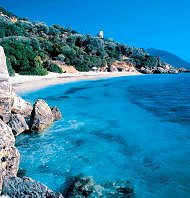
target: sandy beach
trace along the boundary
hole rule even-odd
[[[21,75],[23,76],[16,74],[15,76],[11,77],[12,85],[13,83],[13,88],[16,93],[21,93],[33,91],[53,85],[66,83],[78,81],[87,80],[95,80],[107,78],[116,77],[126,76],[141,75],[139,72],[114,72],[110,73],[106,72],[88,72],[68,73],[62,73],[64,74],[53,73],[49,72],[49,74],[45,76],[29,76]]]

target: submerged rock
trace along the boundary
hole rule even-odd
[[[134,188],[132,184],[128,181],[125,182],[121,181],[118,181],[114,182],[110,182],[103,185],[105,189],[104,196],[102,197],[111,197],[115,198],[113,197],[124,198],[122,197],[129,198],[133,198],[135,197],[134,192]]]
[[[24,116],[23,116],[19,114],[12,114],[8,123],[8,127],[9,125],[10,127],[11,128],[14,135],[16,136],[25,131],[29,130],[29,127],[26,122]]]
[[[62,193],[64,197],[75,197],[79,196],[83,197],[87,197],[93,193],[94,189],[95,182],[92,177],[82,176],[84,175],[78,175],[78,176],[71,178],[64,183],[62,187],[61,192]]]
[[[11,108],[11,112],[14,114],[20,114],[26,116],[30,116],[32,111],[32,109],[33,109],[31,104],[20,97],[16,97],[13,99],[13,103]]]
[[[62,116],[62,115],[58,107],[51,107],[51,111],[53,115],[54,121],[59,120]]]
[[[62,198],[64,197],[60,194],[58,194],[49,189],[48,187],[38,182],[26,177],[21,178],[17,177],[13,177],[9,178],[6,178],[3,183],[2,192],[3,195],[5,195],[16,198],[24,198],[28,197],[33,198]]]
[[[32,130],[36,130],[41,131],[46,128],[50,126],[53,122],[54,118],[51,110],[47,103],[43,100],[38,99],[35,103],[33,107],[32,114],[31,112],[30,129]]]
[[[62,193],[64,197],[78,197],[83,198],[87,197],[91,198],[93,197],[112,198],[134,198],[134,189],[133,185],[129,182],[115,181],[117,182],[111,182],[103,184],[96,184],[92,177],[90,177],[82,175],[78,175],[78,176],[71,178],[64,183],[61,189],[61,193]]]

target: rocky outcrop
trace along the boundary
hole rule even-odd
[[[32,105],[28,102],[24,100],[20,97],[16,97],[13,99],[13,103],[11,108],[11,112],[14,114],[20,114],[26,116],[30,116],[33,108],[32,109]]]
[[[62,116],[62,115],[58,107],[54,106],[56,107],[51,107],[51,111],[53,115],[53,120],[55,121],[59,120]]]
[[[11,128],[7,125],[1,120],[0,121],[0,193],[2,189],[2,184],[5,178],[10,178],[8,177],[16,176],[18,169],[20,156],[18,151],[14,145],[15,143],[15,139],[13,134]]]
[[[5,195],[16,198],[24,198],[28,197],[33,198],[62,198],[64,197],[60,194],[56,193],[51,190],[46,186],[38,182],[26,177],[22,178],[16,177],[10,177],[12,178],[7,178],[5,179],[3,184],[2,191],[3,195]]]
[[[64,183],[62,188],[61,191],[64,197],[78,197],[82,198],[89,197],[102,197],[104,198],[111,197],[124,198],[122,197],[129,198],[134,198],[134,189],[133,185],[129,182],[115,181],[117,182],[110,182],[103,184],[98,184],[94,181],[92,177],[91,177],[80,175],[77,176],[72,178]]]
[[[10,120],[11,114],[11,109],[13,97],[12,87],[9,76],[6,64],[6,59],[3,48],[0,45],[0,119],[0,171],[0,193],[2,189],[2,184],[5,178],[7,177],[16,176],[18,170],[19,160],[20,159],[18,150],[16,149],[14,145],[15,143],[15,139],[11,129],[6,123]]]
[[[165,69],[161,67],[158,67],[157,69],[158,73],[162,73],[160,74],[165,73],[166,73]]]
[[[51,110],[47,103],[43,100],[40,100],[40,99],[36,101],[33,107],[32,114],[31,112],[30,129],[32,130],[36,130],[41,131],[50,126],[53,122],[54,118]]]
[[[12,90],[12,87],[7,69],[5,55],[2,47],[0,47],[0,197],[33,197],[45,197],[50,197],[54,198],[58,197],[62,198],[62,195],[55,193],[49,189],[44,185],[28,178],[20,178],[16,176],[21,174],[17,173],[19,168],[20,155],[15,145],[15,136],[29,129],[27,122],[32,121],[32,129],[42,130],[48,126],[52,123],[54,119],[58,119],[61,114],[57,108],[53,108],[52,111],[45,101],[39,100],[34,104],[34,108],[27,102],[21,98],[16,96]]]
[[[133,64],[126,59],[125,61],[123,57],[123,61],[117,61],[113,62],[110,66],[107,65],[103,67],[98,68],[98,71],[101,72],[137,72],[137,71]]]
[[[16,136],[22,133],[23,132],[27,131],[29,130],[29,126],[27,124],[25,119],[23,115],[17,114],[12,114],[8,123],[8,127],[9,125],[10,127],[11,128],[14,135]]]
[[[132,63],[128,61],[116,61],[113,63],[112,64],[110,68],[112,72],[113,69],[113,71],[124,72],[137,72],[137,71]]]
[[[188,70],[183,69],[179,69],[175,68],[170,65],[165,63],[161,63],[160,66],[150,67],[144,66],[146,67],[141,67],[139,70],[139,72],[146,74],[168,74],[166,73],[171,74],[177,74],[181,72],[187,72]]]
[[[55,121],[61,118],[63,116],[58,108],[59,107],[49,107],[47,103],[43,100],[38,100],[34,103],[33,108],[29,102],[27,102],[20,97],[15,97],[13,100],[13,104],[11,110],[12,114],[10,116],[8,123],[8,125],[12,128],[14,135],[17,135],[21,133],[30,129],[32,131],[41,131],[48,127]]]
[[[6,59],[3,48],[0,45],[0,114],[2,118],[5,122],[9,119],[9,116],[11,112],[12,98],[12,87],[9,76],[6,64]]]
[[[153,70],[151,68],[147,67],[141,67],[141,69],[139,69],[139,72],[145,74],[152,74],[153,72]]]
[[[184,68],[183,67],[178,69],[179,71],[179,72],[183,73],[190,72],[190,69]]]
[[[179,73],[178,69],[172,68],[170,68],[168,72],[168,73],[172,74],[176,74]]]

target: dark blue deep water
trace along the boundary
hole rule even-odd
[[[118,179],[131,181],[134,185],[137,197],[144,198],[148,197],[153,198],[186,198],[190,197],[190,74],[182,74],[178,75],[147,75],[117,78],[95,81],[87,81],[67,84],[49,87],[45,89],[23,95],[24,98],[33,103],[38,98],[45,99],[49,105],[55,106],[56,104],[61,110],[64,118],[56,122],[53,126],[42,133],[38,135],[20,135],[17,140],[17,145],[21,153],[21,168],[27,170],[27,176],[42,182],[52,189],[58,191],[60,186],[69,175],[76,175],[80,173],[88,175],[92,175],[97,182],[113,181]]]

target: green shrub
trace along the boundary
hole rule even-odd
[[[48,71],[58,73],[63,73],[62,69],[56,64],[50,60],[48,60],[43,63],[44,69],[45,67]]]
[[[9,60],[7,58],[6,62],[7,64],[7,68],[10,76],[14,76],[15,75],[15,71],[13,69]]]
[[[42,67],[38,68],[33,68],[27,71],[20,71],[19,75],[20,74],[23,75],[38,75],[43,76],[48,74],[47,70]]]
[[[55,59],[62,62],[64,62],[65,58],[66,57],[62,54],[59,54],[57,58]]]
[[[49,32],[49,27],[44,23],[40,22],[36,22],[34,25],[34,27],[33,27],[36,31],[36,33],[41,34],[41,33],[48,34]]]
[[[23,36],[24,34],[23,35],[24,30],[22,28],[18,27],[13,23],[8,22],[10,23],[8,23],[4,21],[0,20],[0,38],[11,36]]]
[[[64,27],[63,27],[58,24],[55,24],[51,26],[55,28],[55,29],[59,30],[62,35],[65,31],[66,31]]]
[[[56,27],[50,26],[49,29],[49,35],[57,36],[61,34],[61,31],[60,30],[55,28]]]
[[[77,53],[75,49],[71,47],[67,46],[65,46],[62,48],[63,54],[65,57],[65,62],[70,65],[75,65],[75,62],[77,58]]]
[[[33,51],[33,49],[31,45],[30,44],[30,40],[24,37],[9,37],[11,38],[4,39],[0,44],[4,47],[5,53],[12,67],[15,71],[16,72],[20,74],[37,75],[45,75],[47,74],[47,70],[43,68],[41,64],[41,60],[39,56],[37,56],[37,53]]]

